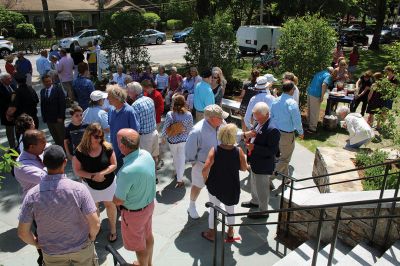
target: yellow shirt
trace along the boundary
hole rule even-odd
[[[96,49],[93,45],[92,47],[89,47],[88,50],[89,50],[88,52],[89,54],[88,63],[97,63],[97,60]]]

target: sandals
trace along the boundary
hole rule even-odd
[[[181,182],[178,181],[175,186],[175,188],[179,188],[184,187],[185,184],[184,181],[179,181]]]
[[[118,239],[118,234],[116,233],[109,233],[108,238],[108,242],[113,243],[117,241]]]
[[[201,236],[205,239],[211,242],[214,242],[214,238],[211,237],[208,231],[203,231],[202,233],[201,231]]]

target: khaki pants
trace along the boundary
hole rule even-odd
[[[76,252],[59,255],[48,255],[43,252],[44,266],[70,266],[71,264],[75,266],[99,266],[97,255],[95,251],[94,242],[88,241],[86,247]]]
[[[280,139],[279,143],[280,155],[278,163],[276,165],[275,170],[284,174],[287,175],[289,174],[289,168],[288,170],[289,165],[295,146],[295,136],[294,132],[290,133],[288,133],[280,131]]]
[[[203,119],[204,119],[204,112],[202,112],[196,111],[196,122],[198,122]]]
[[[252,170],[250,171],[251,195],[252,197],[251,202],[259,205],[259,210],[262,211],[267,211],[268,209],[269,200],[270,194],[270,179],[271,175],[261,174],[255,174]]]
[[[318,125],[320,109],[321,103],[320,98],[309,95],[307,95],[308,114],[307,116],[309,127],[310,130],[315,131],[317,130],[317,125]]]
[[[73,92],[72,81],[68,81],[70,82],[61,82],[62,86],[67,94],[67,96],[71,101],[75,101],[74,93]]]
[[[55,144],[59,145],[64,148],[65,129],[64,124],[63,122],[58,122],[54,123],[47,123],[49,131],[55,143]]]

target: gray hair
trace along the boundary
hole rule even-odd
[[[136,95],[140,95],[143,91],[143,89],[140,83],[136,82],[131,82],[127,84],[127,90],[130,91],[134,92]]]
[[[117,69],[120,69],[124,70],[124,66],[122,64],[118,64],[117,67]]]
[[[327,71],[332,74],[334,70],[334,68],[330,66],[328,68],[327,66]]]
[[[338,106],[337,113],[338,114],[342,114],[342,113],[346,115],[347,115],[351,112],[350,111],[349,107],[345,106],[340,106],[339,108]]]
[[[269,106],[264,102],[259,102],[253,107],[252,112],[253,113],[258,113],[265,116],[269,114],[270,110]]]
[[[127,94],[126,91],[117,85],[115,84],[116,85],[111,85],[107,86],[106,93],[107,91],[108,95],[114,98],[120,102],[123,103],[125,102],[127,98]]]
[[[9,73],[5,72],[4,73],[0,73],[0,80],[2,81],[7,78],[10,78],[11,76]]]
[[[130,75],[126,75],[125,78],[124,82],[127,84],[132,82],[133,80],[133,79]]]
[[[58,74],[57,70],[50,70],[47,74],[53,79],[58,76]]]

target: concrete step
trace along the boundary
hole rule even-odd
[[[316,244],[314,240],[308,240],[308,241],[304,243],[291,252],[286,256],[273,265],[275,266],[300,265],[307,265],[309,260],[310,261],[312,260],[313,252],[314,252],[315,244]]]
[[[344,257],[335,265],[340,266],[350,266],[348,265],[355,266],[361,266],[374,265],[378,260],[380,253],[379,251],[369,246],[365,243],[361,243],[356,246]]]
[[[398,240],[384,253],[375,265],[377,266],[396,265],[400,265],[400,240]]]
[[[340,240],[338,238],[337,240],[335,250],[332,262],[333,265],[335,265],[344,257],[351,251],[351,247],[346,244]],[[331,244],[327,244],[323,249],[319,251],[316,265],[319,266],[325,266],[328,264],[328,260],[331,247]],[[307,262],[309,266],[310,264],[311,266],[312,259]]]

